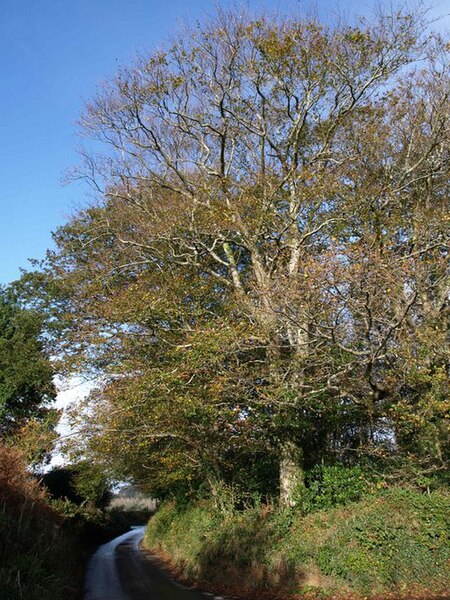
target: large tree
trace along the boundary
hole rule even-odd
[[[85,134],[106,149],[101,155],[86,151],[84,174],[98,191],[98,204],[79,213],[55,235],[59,250],[49,254],[51,277],[65,303],[65,343],[74,355],[109,372],[112,378],[97,397],[90,434],[114,454],[120,441],[125,455],[134,453],[142,471],[159,464],[159,473],[193,477],[190,468],[212,470],[219,476],[236,448],[278,455],[281,501],[289,505],[302,487],[302,469],[330,453],[345,455],[362,450],[396,452],[412,437],[436,469],[446,462],[445,432],[439,424],[447,413],[443,374],[448,367],[445,342],[448,331],[448,74],[444,41],[425,36],[421,16],[403,13],[379,14],[369,22],[328,27],[313,20],[257,18],[226,12],[207,25],[186,32],[165,49],[120,70],[87,107],[81,122]]]

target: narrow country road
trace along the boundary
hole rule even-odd
[[[202,600],[218,598],[211,594],[204,594],[200,592],[186,589],[172,580],[156,564],[156,559],[146,556],[140,551],[139,544],[144,534],[144,527],[138,527],[100,547],[93,556],[88,566],[86,577],[84,600]]]

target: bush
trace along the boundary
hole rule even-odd
[[[301,505],[303,512],[308,513],[318,510],[334,508],[334,507],[347,505],[348,503],[358,501],[366,494],[373,490],[375,482],[374,477],[365,473],[361,467],[356,466],[352,467],[332,466],[317,466],[306,474],[306,489],[302,492]]]

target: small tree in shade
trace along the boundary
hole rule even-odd
[[[63,467],[55,468],[41,476],[40,479],[49,492],[52,497],[56,499],[67,500],[76,504],[80,505],[88,503],[97,508],[105,508],[108,504],[111,498],[110,485],[108,479],[100,468],[86,461],[81,462]]]

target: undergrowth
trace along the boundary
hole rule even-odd
[[[427,493],[399,488],[379,491],[357,502],[304,515],[297,511],[279,511],[264,505],[246,509],[223,512],[206,500],[185,507],[172,502],[166,502],[149,522],[145,539],[147,546],[169,555],[183,576],[212,587],[241,593],[272,590],[275,598],[298,594],[307,590],[309,594],[323,596],[339,594],[344,597],[353,594],[378,598],[386,594],[402,597],[424,594],[430,596],[445,593],[449,585],[450,543],[450,495],[446,491]]]

